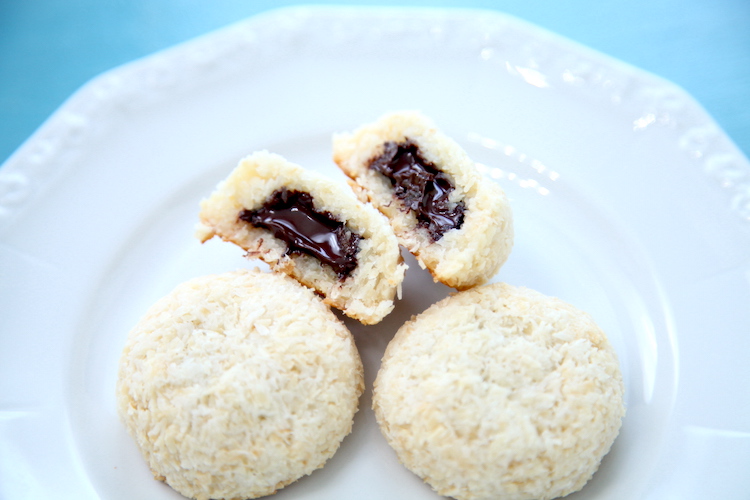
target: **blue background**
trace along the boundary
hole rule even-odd
[[[94,76],[119,65],[271,8],[312,2],[212,0],[0,0],[0,162],[4,162],[73,92]],[[518,17],[665,78],[681,86],[696,98],[746,155],[750,157],[750,0],[562,0],[545,2],[531,0],[476,1],[449,1],[371,2],[366,5],[456,7],[471,7],[498,10]],[[356,5],[356,2],[328,1],[328,5]]]

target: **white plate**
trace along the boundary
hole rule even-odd
[[[619,354],[626,379],[628,411],[620,437],[593,480],[573,498],[746,499],[750,486],[750,165],[693,99],[671,84],[499,13],[469,11],[294,8],[268,13],[107,73],[77,92],[0,170],[0,498],[180,498],[170,488],[154,480],[116,417],[113,395],[118,357],[128,331],[150,304],[186,278],[248,265],[234,246],[213,241],[201,246],[192,234],[199,200],[247,153],[263,147],[336,178],[343,178],[330,161],[330,136],[395,109],[420,109],[463,145],[506,190],[514,208],[518,238],[512,256],[495,279],[531,287],[566,300],[591,313],[607,331]],[[282,490],[275,498],[436,498],[430,489],[400,465],[378,432],[366,393],[352,433],[326,467]],[[385,345],[402,321],[448,293],[412,264],[398,310],[380,325],[366,328],[349,321],[362,355],[369,389]]]

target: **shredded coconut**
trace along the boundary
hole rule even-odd
[[[590,316],[563,302],[527,289],[495,283],[458,293],[436,304],[406,324],[398,332],[386,350],[374,387],[373,407],[384,436],[406,467],[429,483],[439,494],[462,500],[495,499],[513,500],[552,499],[579,490],[593,475],[618,434],[624,412],[622,377],[614,350]]]
[[[313,292],[284,275],[245,270],[194,279],[181,285],[155,304],[130,333],[120,361],[117,389],[118,413],[156,476],[184,495],[198,500],[254,498],[267,495],[322,466],[334,453],[350,430],[363,386],[362,364],[349,331]]]

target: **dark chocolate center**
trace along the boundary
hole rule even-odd
[[[395,196],[402,201],[407,209],[415,212],[419,226],[426,228],[434,241],[439,240],[448,230],[461,228],[464,219],[465,205],[463,201],[456,203],[449,202],[449,195],[455,188],[445,173],[438,170],[436,166],[422,157],[417,145],[408,140],[401,143],[385,142],[383,154],[371,160],[370,167],[388,178],[393,186]]]
[[[287,245],[287,254],[307,254],[315,257],[322,263],[330,266],[340,278],[346,278],[356,267],[358,246],[361,236],[352,232],[346,228],[345,224],[337,220],[329,213],[315,211],[310,193],[288,190],[283,188],[274,192],[261,208],[253,211],[245,209],[240,212],[239,219],[272,232],[275,237],[284,241]]]

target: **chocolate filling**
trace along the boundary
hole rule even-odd
[[[416,144],[408,140],[398,144],[391,141],[385,143],[383,153],[370,161],[369,167],[387,177],[393,186],[395,196],[404,203],[407,210],[415,211],[419,227],[425,227],[434,241],[439,241],[448,230],[461,228],[464,220],[465,205],[463,201],[456,203],[449,202],[449,195],[455,188],[445,173],[438,170],[436,166],[422,157]]]
[[[346,278],[357,266],[356,254],[361,236],[347,229],[344,223],[337,220],[329,213],[315,211],[310,193],[289,190],[283,188],[273,193],[260,209],[254,210],[243,209],[239,214],[239,219],[272,232],[275,237],[284,241],[287,245],[287,254],[307,254],[317,258],[321,263],[329,265],[340,278]]]

